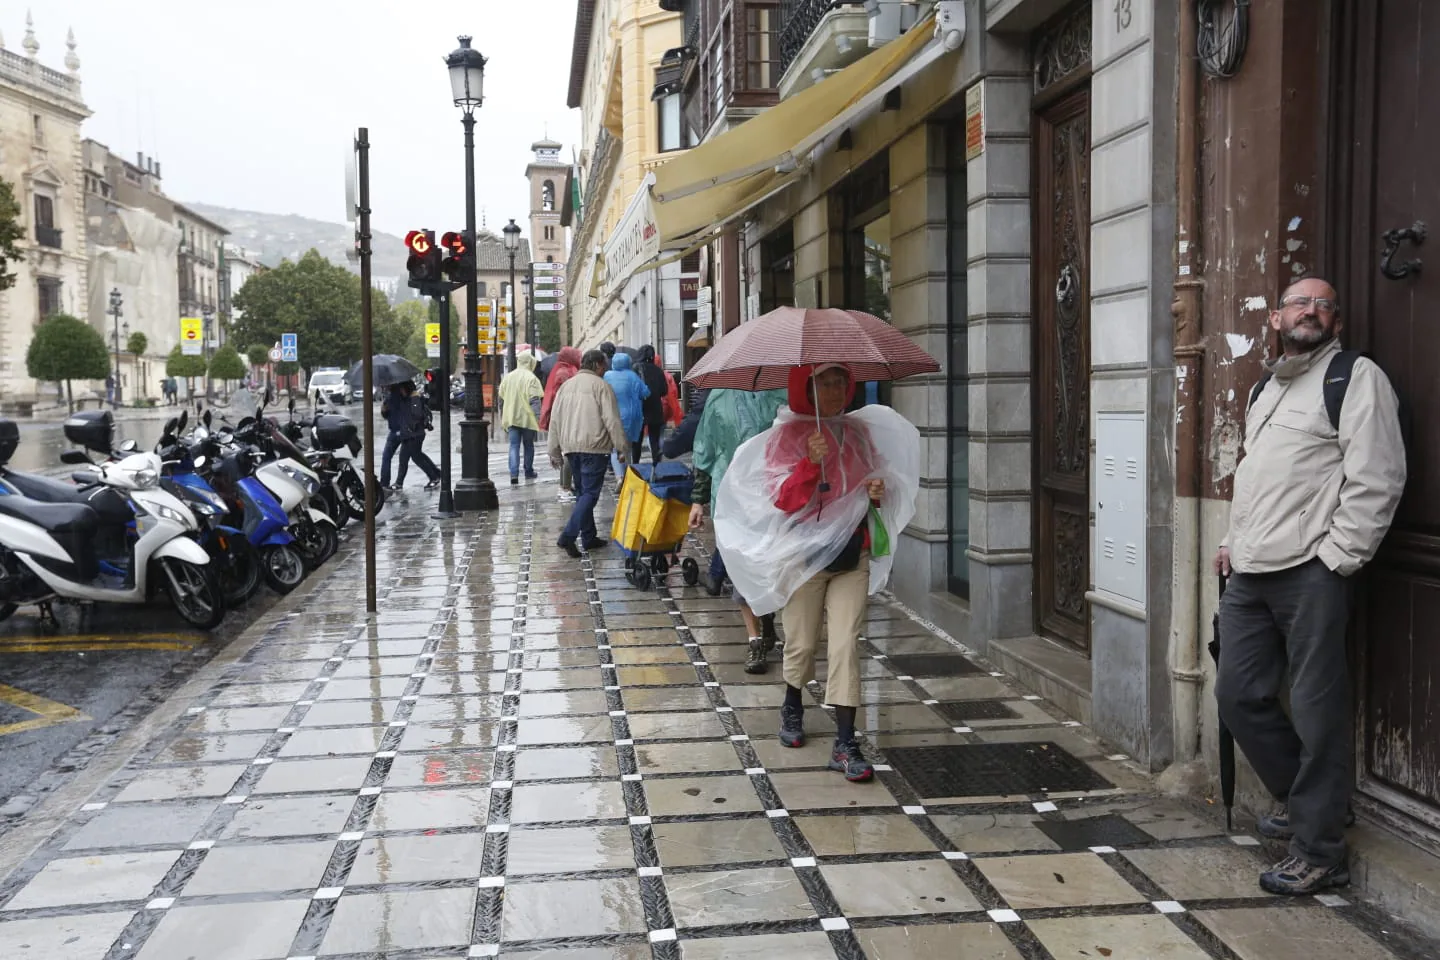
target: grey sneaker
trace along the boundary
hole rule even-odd
[[[796,748],[805,746],[805,736],[803,728],[803,707],[793,707],[782,705],[780,712],[781,718],[781,726],[779,734],[779,739],[784,746]]]
[[[828,765],[829,769],[842,772],[848,781],[857,783],[870,781],[874,775],[873,765],[864,757],[857,741],[853,740],[843,744],[837,740],[832,746],[832,757]]]
[[[1297,857],[1289,857],[1260,875],[1259,884],[1262,889],[1272,894],[1292,896],[1303,896],[1315,894],[1332,887],[1347,885],[1351,881],[1347,865],[1342,863],[1327,867],[1311,864]]]
[[[766,660],[767,649],[762,638],[753,636],[749,641],[747,658],[743,670],[748,674],[764,674],[768,668]]]
[[[1276,812],[1262,816],[1257,821],[1257,831],[1261,836],[1274,840],[1290,840],[1294,835],[1294,831],[1290,824],[1287,806],[1281,805]],[[1355,816],[1353,808],[1347,808],[1344,824],[1347,828],[1355,824]]]

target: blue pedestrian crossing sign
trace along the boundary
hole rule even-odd
[[[281,354],[281,360],[284,362],[298,362],[298,335],[295,333],[282,333],[280,346]]]

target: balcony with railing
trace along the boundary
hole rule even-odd
[[[79,78],[45,66],[32,59],[0,48],[0,77],[38,88],[46,93],[79,103],[81,102]]]
[[[687,33],[686,46],[695,50],[697,56],[685,75],[685,115],[703,141],[778,102],[777,88],[781,71],[779,32],[781,0],[697,0],[699,13]]]
[[[39,246],[58,250],[62,248],[62,230],[50,226],[41,224],[35,226],[36,242]]]
[[[780,28],[779,35],[781,79],[778,84],[780,96],[787,97],[818,82],[830,73],[844,68],[869,52],[868,37],[870,18],[863,0],[782,0],[780,7]]]

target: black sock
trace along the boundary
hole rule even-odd
[[[837,727],[837,743],[847,744],[855,740],[855,723],[857,708],[837,705],[835,709],[835,719]]]
[[[801,690],[787,684],[784,702],[784,707],[803,710],[803,703]]]

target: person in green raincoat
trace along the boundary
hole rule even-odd
[[[702,528],[707,510],[737,449],[746,441],[770,428],[780,408],[786,404],[787,393],[783,389],[755,392],[727,389],[710,390],[696,431],[693,450],[695,477],[689,526],[693,529]],[[766,657],[777,643],[773,614],[757,617],[740,594],[733,592],[747,627],[749,646],[745,671],[752,674],[765,673],[768,667]],[[711,596],[718,596],[723,589],[726,572],[723,558],[717,549],[712,554],[706,587]]]
[[[534,466],[534,444],[539,427],[538,418],[544,392],[540,381],[533,371],[537,364],[536,356],[528,351],[518,355],[516,368],[502,378],[499,387],[501,406],[501,426],[507,430],[509,441],[509,462],[510,482],[513,486],[519,482],[521,451],[523,446],[525,479],[532,480],[537,478]]]

